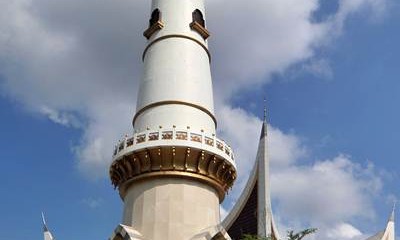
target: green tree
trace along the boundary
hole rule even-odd
[[[306,229],[297,233],[293,233],[293,229],[292,231],[288,231],[287,235],[287,239],[290,240],[300,240],[304,238],[304,237],[308,235],[316,232],[318,230],[315,228],[309,228],[311,229]]]

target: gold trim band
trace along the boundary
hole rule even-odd
[[[162,101],[153,103],[146,106],[137,111],[133,118],[132,124],[135,125],[135,122],[139,115],[151,108],[163,105],[168,105],[173,104],[184,105],[196,108],[202,111],[211,117],[214,122],[216,129],[217,127],[217,122],[216,118],[210,111],[203,107],[198,105],[186,102],[170,100],[171,101]]]
[[[206,52],[208,56],[210,63],[211,61],[211,55],[207,47],[200,41],[192,37],[184,35],[178,34],[172,34],[170,35],[166,35],[158,38],[149,43],[145,49],[142,55],[142,61],[144,61],[146,54],[149,48],[154,44],[160,41],[170,38],[182,38],[191,40],[195,42],[201,46]]]

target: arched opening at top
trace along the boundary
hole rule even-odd
[[[142,34],[148,39],[150,39],[150,37],[156,32],[164,27],[164,25],[161,20],[161,12],[158,8],[152,11],[151,17],[149,21],[149,25],[148,29]]]
[[[155,24],[159,21],[161,20],[161,13],[159,9],[158,8],[156,9],[152,12],[151,17],[149,21],[149,27],[153,26]]]
[[[198,9],[196,9],[192,14],[193,22],[196,22],[201,25],[201,26],[205,28],[205,22],[202,12]]]
[[[205,26],[205,21],[202,12],[198,9],[197,9],[192,12],[192,23],[190,23],[190,25],[191,29],[196,31],[206,40],[210,35],[208,31]]]

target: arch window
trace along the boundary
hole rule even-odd
[[[152,12],[151,17],[149,21],[149,26],[148,28],[143,34],[147,39],[151,39],[149,38],[156,32],[164,27],[164,23],[161,20],[161,11],[157,8]]]
[[[205,21],[202,12],[198,9],[196,9],[192,14],[192,22],[190,25],[191,29],[199,33],[203,38],[203,39],[207,39],[210,35],[208,31],[205,27]]]
[[[204,28],[205,28],[205,22],[202,12],[198,9],[196,9],[192,14],[193,22],[197,22],[199,24]]]
[[[152,12],[151,17],[149,21],[149,27],[150,27],[155,24],[159,21],[161,20],[161,13],[159,9],[156,9]]]

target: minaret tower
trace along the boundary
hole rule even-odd
[[[231,188],[236,177],[236,170],[231,147],[216,137],[217,122],[214,112],[210,65],[211,57],[208,50],[207,39],[209,35],[205,25],[203,0],[152,0],[151,15],[148,28],[143,35],[149,40],[143,52],[144,73],[140,83],[136,113],[133,118],[134,135],[126,137],[116,145],[110,170],[110,177],[113,184],[118,189],[124,204],[122,224],[117,227],[111,239],[183,240],[194,239],[224,239],[225,232],[220,225],[219,205],[223,200],[227,191]]]

